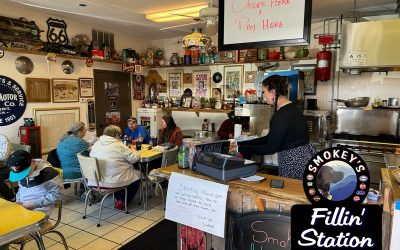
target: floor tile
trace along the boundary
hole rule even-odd
[[[146,212],[141,205],[140,207],[128,208],[130,214],[137,216],[141,215],[142,214],[145,212]]]
[[[146,213],[141,214],[140,217],[155,221],[159,220],[159,219],[164,217],[165,213],[163,210],[161,210],[153,208],[153,209],[150,210],[145,212]]]
[[[87,215],[92,213],[94,212],[98,212],[100,207],[101,206],[95,205],[94,204],[90,206],[89,205],[87,206],[86,213]],[[83,216],[84,212],[84,208],[83,208],[79,211],[79,210],[76,212],[80,212]]]
[[[38,248],[36,241],[32,240],[25,244],[24,250],[37,250]],[[51,239],[46,237],[43,237],[42,236],[45,247],[45,248],[49,247],[57,243],[57,242]],[[17,248],[19,249],[20,245],[16,244]]]
[[[94,225],[90,227],[85,229],[85,231],[98,236],[102,236],[107,233],[119,227],[118,225],[107,222],[102,221],[100,227],[97,227],[97,224]]]
[[[65,250],[65,248],[63,244],[59,243],[58,243],[54,245],[53,245],[48,248],[46,247],[47,250]],[[71,250],[75,250],[75,249],[69,246],[68,245],[68,249]]]
[[[69,223],[70,226],[77,228],[81,230],[84,230],[92,226],[97,224],[98,223],[98,219],[93,217],[88,217],[85,219],[81,218],[81,219],[73,221],[74,222]]]
[[[139,232],[141,232],[142,231],[149,226],[154,223],[154,221],[138,217],[131,220],[122,226]]]
[[[61,233],[64,237],[65,238],[67,238],[71,236],[80,232],[82,231],[78,228],[72,227],[69,225],[62,225],[64,226],[59,226],[54,230],[56,230]],[[59,236],[55,234],[49,233],[50,234],[46,234],[46,237],[50,238],[59,242],[61,241],[60,237]]]
[[[95,249],[98,250],[107,250],[112,249],[119,246],[120,245],[116,243],[105,239],[100,238],[96,240],[81,248],[81,249],[86,250],[84,249],[91,250]]]
[[[116,214],[121,210],[112,209],[103,207],[102,212],[101,219],[103,220]],[[88,214],[89,216],[98,218],[98,216],[99,210]]]
[[[63,202],[63,207],[67,208],[68,209],[78,211],[79,209],[79,212],[83,212],[84,206],[85,205],[83,201],[75,199],[71,200],[66,201],[68,202]]]
[[[66,239],[68,246],[72,246],[71,247],[76,249],[80,249],[84,246],[93,241],[97,239],[98,237],[89,233],[82,231],[81,232],[70,237],[69,237]]]
[[[62,216],[61,222],[65,224],[68,224],[76,220],[81,219],[82,219],[82,214],[74,211],[70,211],[72,212],[68,213],[64,216]]]
[[[119,244],[125,241],[135,235],[139,233],[138,232],[122,227],[120,227],[102,236],[102,238],[112,241]]]
[[[120,212],[106,219],[105,220],[114,224],[121,225],[122,225],[135,218],[136,218],[136,216],[131,214],[125,214],[124,212]]]

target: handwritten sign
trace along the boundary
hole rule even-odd
[[[228,224],[229,230],[227,230],[229,239],[226,242],[231,245],[226,249],[242,250],[240,249],[261,250],[261,249],[276,250],[291,249],[291,223],[290,214],[273,212],[264,213],[266,212],[251,212],[244,214],[238,215],[231,213],[228,214],[229,223]]]
[[[187,225],[220,237],[224,237],[226,205],[228,186],[176,173],[172,173],[169,182],[166,206],[165,218],[181,224]]]
[[[311,16],[311,0],[228,0],[230,1],[219,0],[219,50],[240,49],[258,48],[291,45],[304,45],[308,44],[310,36]]]
[[[27,102],[25,93],[21,86],[14,80],[8,77],[0,75],[0,126],[4,126],[9,125],[17,121],[24,113],[26,108]]]

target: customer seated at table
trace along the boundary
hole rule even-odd
[[[89,148],[89,144],[84,140],[82,139],[86,134],[87,130],[85,124],[85,123],[77,121],[71,124],[70,128],[63,136],[57,146],[57,154],[59,158],[63,172],[63,179],[67,180],[72,179],[77,179],[82,177],[79,162],[76,154]]]
[[[225,120],[221,125],[217,133],[221,140],[222,139],[232,139],[234,136],[234,127],[235,125],[234,120],[235,118],[234,111],[231,111],[231,112],[226,115],[228,115],[228,119]]]
[[[137,140],[139,137],[143,138],[143,141],[141,141],[145,144],[147,144],[150,142],[151,138],[149,134],[149,133],[145,127],[137,123],[137,119],[135,117],[131,117],[127,120],[128,124],[128,128],[124,131],[124,135],[125,135],[132,138],[133,140]]]
[[[52,167],[51,164],[44,160],[40,159],[32,159],[29,153],[23,150],[19,150],[10,155],[7,161],[7,166],[10,170],[9,179],[13,182],[18,182],[19,188],[16,198],[16,202],[27,209],[45,212],[48,217],[50,215],[56,200],[60,199],[60,192],[63,188],[62,180],[59,176],[59,172]]]
[[[176,125],[172,116],[167,115],[162,117],[161,129],[159,133],[158,139],[158,143],[159,145],[167,142],[172,143],[178,146],[182,145],[183,138],[183,134],[180,128],[176,126]]]
[[[10,154],[12,153],[13,149],[11,144],[7,136],[0,134],[0,195],[7,200],[11,201],[15,201],[15,196],[13,191],[12,190],[5,182],[9,177],[9,170],[6,166],[6,162]]]
[[[139,152],[131,150],[120,141],[121,131],[120,127],[114,125],[110,125],[105,128],[104,133],[92,147],[90,154],[91,157],[97,157],[99,166],[104,181],[99,183],[101,187],[112,188],[127,186],[127,200],[128,204],[134,197],[140,185],[140,172],[134,168],[133,163],[136,163],[140,158]],[[125,191],[122,190],[115,193],[115,203],[114,207],[123,211],[124,207]],[[95,186],[98,185],[94,181],[88,180],[88,186]]]

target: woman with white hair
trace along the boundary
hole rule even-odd
[[[79,162],[76,154],[89,148],[89,144],[84,140],[82,139],[86,134],[87,130],[84,122],[74,122],[66,133],[61,139],[57,146],[57,154],[59,158],[63,172],[63,179],[76,179],[82,177]]]
[[[127,200],[128,204],[134,197],[139,188],[140,182],[140,172],[134,168],[133,163],[136,163],[140,158],[139,152],[132,150],[123,144],[120,139],[122,132],[119,126],[110,125],[105,128],[102,136],[100,136],[98,141],[93,145],[90,154],[91,157],[96,157],[99,165],[100,171],[104,180],[98,184],[102,187],[113,188],[127,186]],[[125,194],[125,190],[121,190],[115,193],[115,203],[114,207],[118,209],[123,210],[125,206],[124,202]],[[96,186],[95,182],[88,180],[88,186]]]

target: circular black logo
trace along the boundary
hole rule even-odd
[[[361,157],[353,151],[342,148],[328,148],[317,153],[309,162],[303,176],[303,187],[306,195],[311,203],[321,205],[335,205],[344,203],[361,204],[367,196],[369,188],[369,172],[367,166]]]
[[[21,86],[14,80],[8,77],[0,75],[0,126],[5,126],[11,124],[15,122],[24,114],[26,107],[26,98],[25,93]]]
[[[220,72],[216,72],[212,75],[214,76],[212,77],[214,82],[217,83],[221,82],[222,78],[222,74]]]

